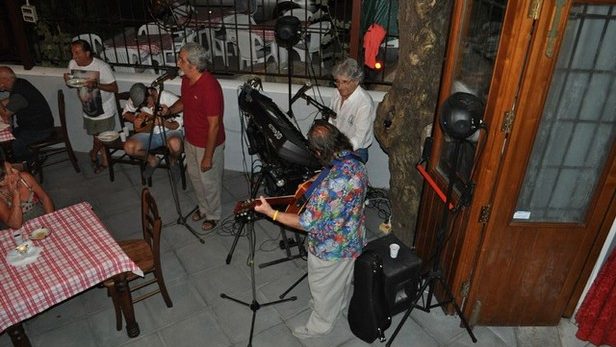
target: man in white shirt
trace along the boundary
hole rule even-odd
[[[171,159],[171,165],[175,165],[183,147],[183,118],[181,113],[168,118],[160,116],[153,117],[159,91],[155,88],[147,88],[143,83],[135,83],[130,90],[130,97],[125,106],[122,115],[124,119],[133,123],[136,134],[127,139],[124,145],[124,149],[127,154],[135,157],[144,158],[147,148],[154,149],[162,146],[166,143]],[[146,159],[147,163],[144,173],[144,178],[149,178],[161,160],[150,153]],[[163,90],[160,96],[160,107],[173,105],[180,97]]]
[[[362,162],[366,163],[368,159],[368,147],[372,144],[373,136],[373,125],[376,115],[376,108],[369,93],[360,86],[363,78],[363,71],[361,66],[352,58],[347,58],[333,68],[332,73],[336,86],[336,90],[330,102],[330,108],[338,114],[335,118],[331,117],[328,121],[335,126],[350,139],[354,151],[360,158]]]
[[[82,102],[84,126],[88,134],[93,136],[93,147],[89,154],[95,173],[103,171],[107,166],[107,162],[102,143],[96,136],[105,131],[114,130],[117,111],[115,98],[118,88],[112,69],[107,63],[94,56],[90,43],[84,40],[76,40],[71,43],[72,58],[68,66],[69,72],[64,74],[65,81],[69,87],[77,88],[79,98]],[[98,158],[99,153],[101,154],[101,162]]]

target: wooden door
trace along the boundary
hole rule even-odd
[[[520,87],[514,108],[515,118],[509,137],[492,151],[502,152],[500,174],[496,182],[489,219],[485,227],[465,310],[478,325],[556,325],[569,306],[580,280],[586,281],[581,275],[588,262],[595,263],[590,251],[604,240],[600,234],[614,221],[613,199],[616,192],[615,130],[616,112],[616,1],[577,1],[552,0],[544,2],[530,41],[527,63],[522,75]]]

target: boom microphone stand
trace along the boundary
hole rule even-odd
[[[256,316],[257,311],[262,307],[268,306],[284,302],[297,300],[297,296],[261,304],[257,301],[256,296],[255,268],[254,263],[255,247],[256,237],[254,227],[255,213],[251,211],[245,219],[245,221],[241,221],[240,227],[237,234],[240,235],[246,226],[247,232],[247,236],[249,244],[249,257],[248,261],[251,271],[251,287],[252,299],[250,303],[231,297],[223,293],[220,294],[221,298],[227,299],[250,308],[252,312],[252,315],[248,347],[252,347],[252,341]]]
[[[456,178],[456,174],[458,167],[458,160],[460,152],[461,140],[457,139],[454,142],[454,148],[453,153],[454,163],[448,175],[448,186],[440,223],[436,237],[436,240],[431,259],[433,263],[432,269],[424,275],[423,283],[419,289],[414,300],[406,312],[390,338],[387,342],[386,347],[390,346],[415,307],[429,313],[432,308],[440,307],[451,303],[460,318],[462,324],[475,344],[478,340],[473,333],[464,315],[456,301],[450,288],[444,278],[440,263],[449,225],[450,209],[450,203]],[[431,303],[434,296],[434,290],[437,284],[441,285],[447,295],[447,300],[441,302],[437,301],[436,305]],[[427,299],[424,306],[419,306],[418,303],[426,289],[428,289]]]
[[[160,114],[161,105],[160,104],[161,95],[164,90],[164,81],[167,79],[171,79],[177,76],[177,70],[171,70],[164,75],[159,77],[152,83],[152,87],[159,87],[153,114],[154,114],[155,120],[158,119],[162,129],[161,135],[163,139],[163,145],[164,159],[168,166],[171,166],[170,156],[170,152],[167,146],[167,142],[166,129],[164,125],[164,119]],[[177,224],[184,226],[184,227],[198,239],[201,244],[206,243],[203,239],[187,222],[187,218],[198,209],[198,205],[193,209],[184,217],[179,200],[179,195],[177,187],[177,183],[173,177],[171,170],[167,170],[167,174],[177,215],[178,215]],[[151,143],[153,134],[153,130],[156,125],[156,121],[155,122],[150,131],[150,136],[146,150],[145,159],[149,156]],[[177,159],[176,165],[181,165],[178,157]]]

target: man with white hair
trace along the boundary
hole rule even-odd
[[[376,117],[376,108],[369,93],[360,86],[364,75],[362,68],[354,58],[347,58],[332,69],[332,73],[336,87],[336,90],[330,102],[330,108],[338,115],[334,118],[330,118],[329,122],[335,126],[350,139],[353,149],[360,158],[362,162],[366,163],[368,159],[368,147],[372,144],[373,136],[373,123]]]
[[[221,205],[222,181],[224,166],[224,152],[225,132],[223,123],[224,101],[221,85],[215,77],[205,69],[208,61],[207,53],[203,47],[197,43],[188,43],[181,48],[178,57],[178,66],[183,73],[181,87],[181,98],[168,108],[163,107],[162,115],[184,112],[185,137],[185,152],[187,164],[187,171],[195,191],[198,202],[198,208],[190,218],[194,221],[204,220],[201,227],[205,232],[214,229],[221,218],[222,210]]]

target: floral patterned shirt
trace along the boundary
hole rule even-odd
[[[359,160],[345,158],[341,160],[335,160],[334,165],[310,196],[305,209],[300,216],[300,224],[308,233],[308,249],[314,255],[323,260],[337,260],[343,258],[355,258],[360,255],[363,247],[366,243],[364,208],[364,203],[368,182],[367,173],[364,166]],[[337,158],[342,158],[351,152],[344,151],[337,154]]]

